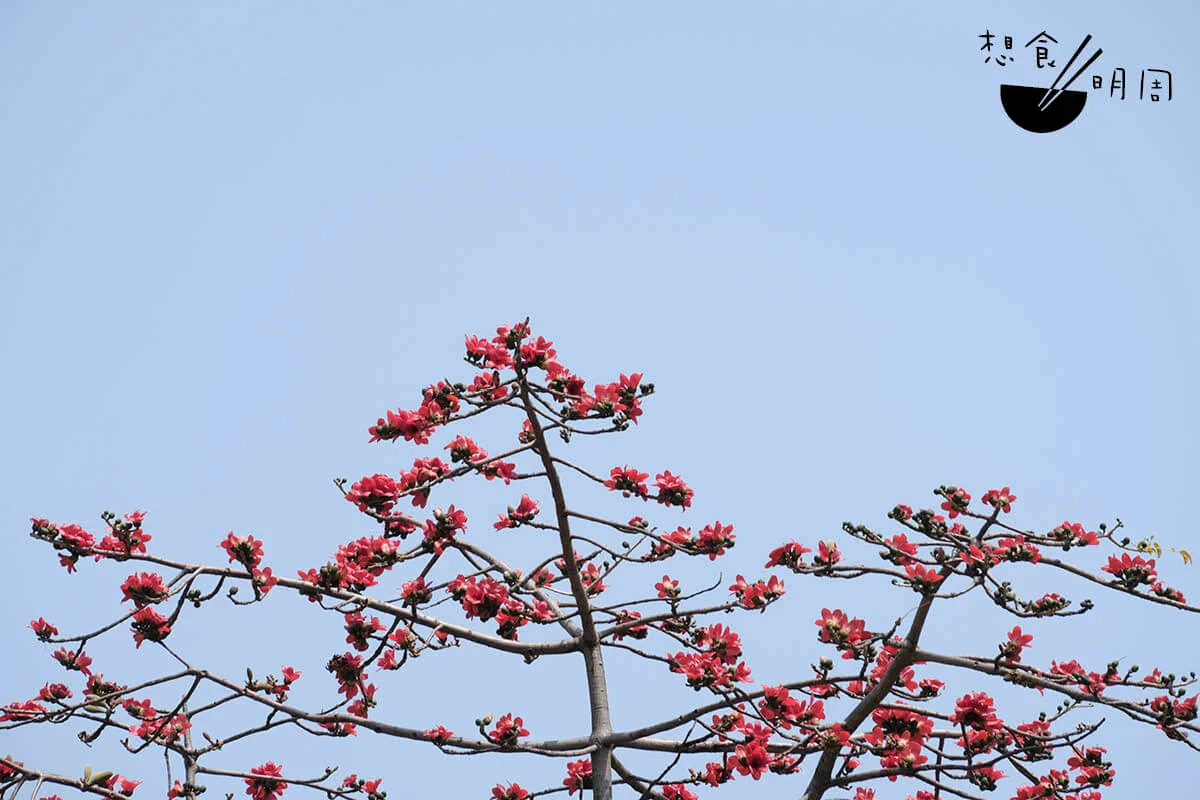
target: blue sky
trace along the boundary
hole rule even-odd
[[[572,445],[571,456],[599,471],[619,462],[681,472],[698,493],[687,523],[735,522],[739,546],[700,577],[756,571],[777,543],[834,536],[845,519],[882,526],[894,502],[928,505],[937,484],[1014,487],[1018,524],[1042,531],[1068,518],[1093,526],[1120,516],[1133,534],[1197,550],[1186,507],[1194,483],[1196,360],[1197,105],[1189,88],[1200,67],[1186,34],[1200,21],[1192,3],[956,4],[822,6],[671,3],[608,6],[211,3],[201,5],[11,6],[0,9],[0,359],[5,375],[0,555],[14,565],[0,623],[16,641],[3,671],[8,699],[30,697],[46,679],[50,652],[19,631],[39,614],[74,632],[116,615],[123,572],[106,565],[69,576],[26,535],[30,515],[100,527],[99,512],[143,509],[158,552],[212,562],[227,531],[256,534],[280,574],[322,564],[339,542],[373,533],[330,481],[405,468],[417,453],[406,445],[367,445],[366,428],[387,408],[416,406],[418,389],[448,373],[469,378],[461,338],[528,315],[571,368],[597,382],[640,370],[659,387],[640,427],[618,439]],[[585,720],[577,663],[517,665],[451,652],[378,681],[384,713],[467,731],[483,712],[523,711],[535,736],[576,734]],[[271,757],[291,768],[328,763],[386,778],[385,787],[485,798],[494,782],[558,783],[561,763],[477,758],[437,762],[429,749],[364,737],[337,750],[307,739],[224,751],[216,765],[242,770]],[[322,664],[339,645],[339,625],[283,598],[257,609],[206,611],[190,628],[187,650],[234,675],[295,662],[314,705],[333,691]],[[1076,657],[1097,668],[1117,657],[1178,671],[1199,661],[1194,619],[1092,593],[1100,607],[1087,618],[1034,625],[1037,664]],[[760,681],[794,679],[819,655],[810,620],[834,602],[883,628],[912,601],[887,585],[836,587],[791,577],[787,599],[762,618],[735,618]],[[1081,119],[1056,134],[1030,135],[1005,120],[997,95],[1000,82],[1047,84],[1023,43],[1043,29],[1060,39],[1059,65],[1086,33],[1105,51],[1091,73],[1126,67],[1131,95],[1123,102],[1093,91]],[[1191,753],[1111,718],[1103,737],[1119,769],[1111,800],[1182,791]],[[690,707],[697,698],[672,678],[613,661],[617,726]],[[944,606],[930,635],[946,650],[989,653],[1012,623],[984,603]],[[160,765],[73,752],[73,729],[21,740],[0,734],[0,751],[22,751],[28,763],[70,771],[105,758],[155,788]],[[517,497],[461,482],[443,496],[473,513],[472,535],[505,549],[484,523]],[[94,648],[105,675],[150,674],[161,663],[120,635]],[[1172,69],[1175,99],[1154,104],[1136,99],[1141,68]],[[985,30],[1015,37],[1014,64],[983,63],[977,36]],[[800,792],[796,780],[727,786],[722,798]],[[1171,555],[1162,572],[1189,596],[1200,594],[1200,578]],[[881,800],[913,790],[879,786]]]

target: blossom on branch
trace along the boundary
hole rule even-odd
[[[507,513],[499,515],[499,520],[492,526],[497,530],[519,527],[522,523],[530,523],[539,511],[538,502],[531,499],[527,494],[523,494],[519,503],[515,508],[509,505]]]
[[[257,777],[244,779],[247,786],[246,794],[255,800],[275,800],[282,795],[288,784],[281,780],[282,774],[282,767],[272,762],[268,762],[250,770],[251,774]]]

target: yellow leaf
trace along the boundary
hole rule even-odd
[[[94,773],[85,781],[85,785],[91,786],[101,784],[105,782],[115,774],[111,771],[101,771],[103,772]]]
[[[1179,552],[1185,564],[1191,564],[1192,558],[1189,552],[1185,550],[1181,550],[1177,552]]]

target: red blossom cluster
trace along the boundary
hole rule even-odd
[[[509,506],[507,512],[499,515],[499,520],[493,524],[494,529],[501,530],[518,527],[524,523],[530,523],[539,512],[539,503],[531,499],[527,494],[523,494],[517,506]]]
[[[683,674],[687,681],[687,685],[697,690],[708,688],[716,690],[732,688],[733,683],[750,681],[750,669],[740,658],[742,654],[740,637],[727,627],[718,624],[695,630],[691,639],[696,652],[679,652],[668,656],[668,664],[672,672]]]
[[[161,576],[155,573],[142,573],[129,576],[121,586],[124,600],[132,600],[137,608],[141,608],[147,605],[160,603],[168,597],[168,591],[162,580]]]
[[[649,473],[643,473],[634,468],[626,467],[613,467],[610,472],[610,477],[603,485],[613,491],[619,491],[627,498],[635,495],[647,500],[649,499],[649,490],[646,482],[649,477]]]
[[[131,734],[148,741],[174,743],[191,728],[191,723],[184,714],[177,714],[172,716],[156,717],[141,717],[141,722],[129,728]]]
[[[773,575],[767,580],[759,580],[750,584],[742,575],[738,574],[734,584],[729,587],[731,592],[736,596],[741,606],[747,609],[764,611],[767,606],[784,595],[784,583],[777,576]]]
[[[662,560],[674,554],[677,549],[692,555],[707,555],[710,560],[714,560],[725,553],[736,544],[732,525],[722,525],[720,520],[704,527],[694,535],[690,527],[679,526],[673,531],[662,535],[653,553],[653,560]]]
[[[365,537],[339,546],[333,561],[318,569],[301,570],[297,573],[301,581],[326,590],[360,592],[378,584],[378,578],[400,561],[399,550],[395,542],[385,537]],[[316,602],[321,594],[314,589],[300,589],[310,601]]]
[[[685,509],[691,506],[694,493],[679,476],[674,475],[668,470],[656,475],[655,487],[658,491],[656,497],[658,502],[667,506],[678,506]]]
[[[523,718],[509,713],[502,716],[491,731],[486,734],[489,740],[503,747],[511,747],[517,744],[519,739],[530,735],[528,730],[523,727]]]
[[[133,636],[136,646],[140,648],[143,641],[162,642],[171,632],[171,625],[168,619],[149,607],[144,607],[134,613],[132,626]]]
[[[626,464],[610,467],[606,480],[551,453],[549,441],[579,434],[624,431],[643,415],[642,399],[654,391],[637,372],[592,387],[561,364],[553,342],[532,335],[527,322],[497,327],[495,337],[466,336],[466,360],[478,371],[468,384],[442,380],[425,387],[417,409],[388,411],[370,430],[371,439],[429,444],[440,429],[494,408],[522,411],[516,447],[494,459],[473,437],[457,433],[440,448],[450,458],[420,457],[396,476],[375,472],[341,488],[345,498],[382,529],[341,545],[326,565],[280,580],[264,562],[263,541],[230,531],[219,544],[234,567],[197,567],[146,556],[145,512],[102,515],[109,532],[99,541],[81,526],[33,518],[33,536],[52,545],[70,573],[82,556],[179,567],[170,582],[156,571],[128,573],[120,587],[136,645],[164,642],[182,618],[217,594],[192,588],[199,575],[250,583],[255,597],[235,604],[257,603],[280,584],[337,616],[350,650],[325,662],[341,698],[328,710],[308,715],[283,706],[300,672],[284,665],[280,678],[255,679],[252,672],[222,700],[207,706],[182,702],[157,708],[140,694],[154,683],[127,688],[93,673],[83,646],[97,634],[60,638],[59,629],[40,617],[29,625],[39,640],[64,644],[52,654],[62,668],[86,676],[82,701],[65,684],[46,681],[35,697],[0,707],[0,723],[17,728],[85,712],[107,722],[120,708],[131,717],[116,727],[168,754],[199,753],[193,719],[237,698],[268,704],[269,727],[291,723],[319,736],[354,737],[359,726],[382,733],[398,729],[371,719],[380,701],[367,669],[391,673],[423,652],[441,653],[461,645],[488,646],[533,661],[545,655],[582,654],[591,688],[604,686],[603,648],[663,663],[695,690],[707,689],[715,702],[641,732],[617,733],[592,691],[593,731],[570,742],[530,742],[521,715],[476,719],[477,735],[457,736],[443,725],[401,731],[451,753],[514,751],[555,754],[568,759],[562,786],[533,793],[507,779],[491,788],[492,800],[522,800],[549,792],[602,793],[611,772],[642,795],[698,800],[690,786],[717,787],[740,777],[809,772],[814,798],[828,791],[853,792],[853,800],[875,800],[867,779],[920,779],[936,790],[919,789],[908,800],[959,794],[963,782],[991,792],[1009,775],[1020,781],[1012,800],[1097,800],[1116,775],[1103,747],[1082,743],[1098,725],[1054,726],[1062,715],[1006,724],[988,692],[959,695],[948,715],[925,705],[944,694],[946,683],[916,671],[930,662],[1000,676],[1013,684],[1115,707],[1179,740],[1196,729],[1198,695],[1185,696],[1193,680],[1155,670],[1139,682],[1112,663],[1101,673],[1072,660],[1052,661],[1048,668],[1022,662],[1034,633],[1013,625],[990,657],[945,656],[924,650],[920,638],[930,608],[969,591],[982,591],[1003,611],[1025,618],[1085,613],[1090,607],[1053,592],[1024,600],[1000,570],[1061,567],[1055,551],[1112,544],[1116,549],[1093,582],[1164,605],[1185,606],[1183,593],[1160,582],[1151,542],[1132,547],[1101,524],[1096,531],[1067,520],[1045,533],[1020,530],[1006,523],[1016,497],[1008,486],[986,490],[973,508],[971,492],[950,484],[937,488],[941,513],[897,503],[887,515],[894,530],[883,532],[845,522],[842,531],[878,554],[873,564],[851,564],[836,540],[790,541],[770,549],[766,568],[785,568],[810,580],[878,577],[919,593],[916,614],[873,630],[841,608],[822,608],[817,637],[851,663],[842,675],[828,656],[813,664],[810,679],[753,687],[741,636],[728,625],[706,623],[713,613],[763,612],[785,594],[777,574],[751,581],[739,573],[722,599],[690,602],[725,583],[683,594],[679,580],[663,573],[651,597],[606,599],[650,582],[623,582],[612,574],[625,565],[662,561],[679,553],[719,558],[735,546],[732,523],[661,531],[640,515],[621,525],[565,505],[560,467],[615,492],[687,511],[694,490],[668,469],[654,475]],[[492,524],[498,532],[529,526],[554,543],[549,557],[512,567],[467,536],[467,511],[452,505],[434,509],[423,522],[396,510],[404,498],[424,509],[435,487],[463,476],[548,483],[548,512],[527,492]],[[380,781],[349,775],[338,784],[284,777],[282,766],[270,760],[239,776],[252,800],[277,800],[291,784],[310,786],[334,797],[385,800]],[[703,769],[683,775],[631,776],[610,754],[616,748],[666,750],[678,759],[710,752]],[[379,600],[368,593],[390,569],[419,564],[401,583],[399,599]],[[567,638],[517,642],[520,627],[555,622]],[[130,795],[140,782],[101,772],[94,785]],[[0,761],[0,781],[31,774],[9,757]],[[175,780],[167,797],[194,799],[203,788]],[[1140,703],[1113,699],[1112,687],[1154,695]],[[433,618],[448,606],[447,597],[460,607],[466,623]],[[1032,764],[1070,752],[1064,769],[1033,770]],[[700,729],[698,736],[664,740],[681,723]],[[536,460],[536,470],[522,474],[508,458]],[[855,771],[868,756],[879,769],[868,778]],[[157,611],[174,593],[180,601],[167,617]],[[488,621],[496,624],[495,635],[477,629]],[[606,527],[627,541],[605,539]]]
[[[270,761],[251,769],[251,774],[256,777],[244,779],[247,786],[247,794],[254,800],[275,800],[281,796],[288,784],[282,780],[282,766]]]
[[[434,509],[433,518],[426,520],[423,526],[424,540],[438,555],[442,554],[449,543],[457,533],[465,531],[467,526],[467,515],[461,510],[451,505],[444,511],[440,509]]]
[[[568,790],[568,796],[573,795],[577,790],[582,795],[584,789],[590,787],[592,772],[591,759],[582,759],[567,763],[567,777],[562,783]]]

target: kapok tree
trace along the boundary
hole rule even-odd
[[[1097,800],[1116,774],[1096,736],[1100,723],[1080,709],[1110,709],[1129,722],[1153,726],[1179,746],[1195,750],[1197,695],[1186,696],[1196,676],[1067,662],[1027,663],[1031,619],[1082,615],[1092,606],[1057,593],[1022,598],[1010,580],[1018,563],[1177,611],[1200,611],[1159,579],[1150,544],[1117,537],[1121,523],[1092,531],[1070,520],[1040,534],[1006,522],[1016,498],[1007,487],[988,490],[977,503],[959,486],[938,487],[938,509],[891,508],[887,531],[846,522],[843,542],[878,558],[850,564],[836,540],[781,542],[764,552],[766,576],[738,577],[724,589],[684,586],[668,572],[673,561],[689,557],[716,560],[735,545],[734,526],[715,522],[694,527],[655,524],[649,516],[691,507],[694,492],[679,475],[621,464],[593,472],[562,457],[562,449],[586,436],[628,431],[655,388],[636,373],[588,388],[526,322],[498,328],[495,338],[466,337],[466,360],[476,371],[468,382],[438,381],[427,388],[417,409],[390,411],[369,429],[372,440],[428,445],[447,428],[438,456],[417,458],[397,476],[377,474],[337,483],[345,498],[379,526],[378,534],[340,544],[329,562],[289,578],[274,574],[259,538],[231,532],[220,541],[228,563],[187,564],[150,550],[143,512],[101,515],[107,531],[99,540],[79,525],[34,518],[31,537],[54,548],[68,573],[92,558],[119,576],[124,613],[101,629],[74,635],[39,617],[30,626],[74,683],[51,676],[32,699],[9,702],[0,718],[11,753],[0,761],[0,797],[13,797],[25,785],[65,787],[118,800],[133,794],[139,780],[109,772],[48,763],[21,752],[22,733],[39,724],[82,723],[85,742],[113,734],[131,752],[165,757],[170,798],[196,798],[211,784],[242,780],[253,800],[274,800],[288,788],[317,790],[332,798],[382,800],[381,778],[299,775],[271,751],[272,734],[285,726],[319,736],[353,736],[364,730],[448,754],[551,755],[564,760],[562,784],[533,791],[520,785],[520,762],[499,766],[492,800],[520,800],[559,792],[684,800],[771,772],[796,776],[798,796],[874,798],[872,784],[891,781],[912,800],[984,797],[1002,784],[1014,799]],[[556,658],[585,672],[591,725],[573,737],[538,741],[518,708],[485,714],[466,732],[460,718],[405,720],[388,717],[388,696],[403,686],[403,667],[416,657],[454,658],[456,648],[485,648],[524,661]],[[210,603],[268,604],[285,590],[309,599],[312,613],[339,615],[351,649],[330,641],[328,706],[302,709],[288,699],[302,672],[285,665],[277,675],[236,679],[208,671],[177,643],[181,627],[203,624]],[[871,624],[840,608],[811,609],[809,630],[825,653],[777,686],[754,683],[739,635],[714,615],[763,612],[783,599],[786,571],[802,578],[888,582],[915,608],[898,621]],[[665,712],[660,722],[635,729],[620,728],[621,703],[608,694],[605,654],[620,649],[703,694],[698,704]],[[937,605],[982,592],[1020,623],[996,632],[997,651],[980,655],[944,654],[923,648],[922,636]],[[96,671],[86,647],[98,637],[122,632],[177,659],[178,670],[132,686]],[[513,501],[491,524],[468,526],[468,512],[453,505],[424,511],[450,480],[471,476],[512,485]],[[585,497],[567,501],[565,475],[626,497],[644,513],[622,522],[588,512]],[[978,684],[999,678],[1058,704],[1030,719],[1011,718]],[[510,414],[512,438],[493,455],[459,428],[484,414]],[[525,529],[553,545],[536,563],[519,568],[502,553],[512,529]],[[261,755],[239,772],[211,767],[213,752],[254,739]],[[258,709],[255,724],[231,730],[225,712],[239,704]],[[661,769],[642,775],[622,755],[661,754]],[[619,571],[635,596],[614,598],[607,589]],[[923,674],[923,665],[939,665],[960,687]],[[196,701],[201,686],[217,693],[216,700]]]

